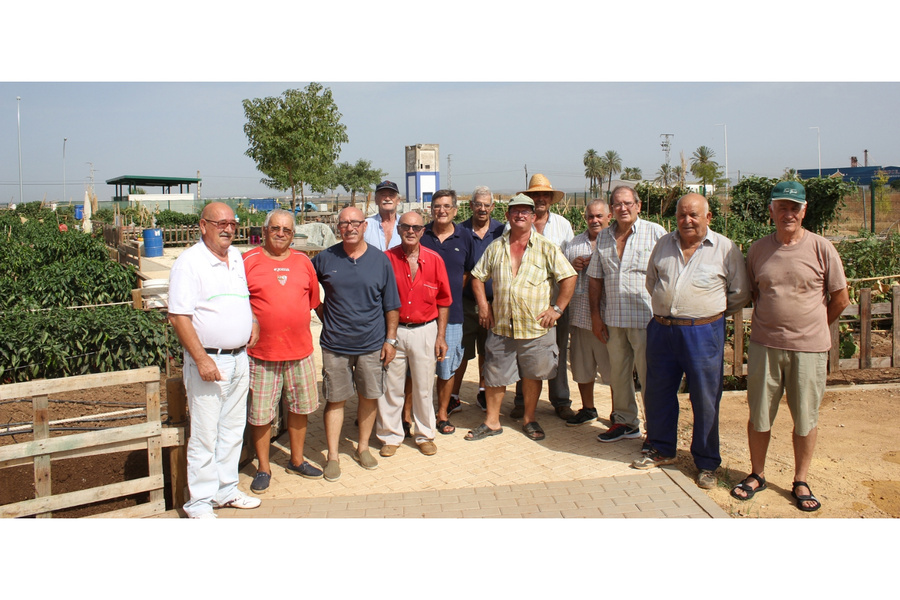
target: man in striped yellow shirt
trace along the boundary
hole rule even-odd
[[[534,201],[526,195],[520,194],[511,199],[506,214],[511,230],[490,244],[472,272],[472,289],[476,299],[480,324],[490,330],[485,346],[486,354],[484,372],[487,406],[486,421],[466,435],[466,440],[474,441],[502,433],[499,417],[501,403],[507,386],[522,379],[525,407],[523,429],[529,438],[536,441],[544,439],[545,434],[535,419],[535,412],[543,381],[556,377],[559,351],[556,342],[554,326],[571,299],[575,286],[576,272],[558,246],[533,230]],[[492,279],[494,292],[493,304],[488,304],[483,282]],[[554,281],[559,287],[556,305],[549,304]]]

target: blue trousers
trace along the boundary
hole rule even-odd
[[[652,319],[647,328],[647,379],[644,397],[648,442],[664,456],[676,456],[679,409],[677,394],[683,375],[687,377],[694,420],[691,451],[696,467],[702,470],[715,470],[720,464],[718,425],[719,408],[723,387],[723,374],[725,323],[723,318],[709,324],[696,326],[665,326]]]

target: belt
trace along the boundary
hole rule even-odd
[[[429,324],[435,321],[437,319],[433,319],[426,322],[416,323],[400,323],[398,325],[409,329],[421,327],[425,325]]]
[[[719,319],[723,317],[723,312],[710,317],[695,319],[682,319],[671,317],[664,317],[656,315],[653,316],[654,320],[663,325],[670,326],[696,326],[708,324],[718,321]]]
[[[204,351],[208,354],[218,355],[223,354],[234,355],[239,354],[244,351],[246,346],[241,346],[241,347],[230,349],[204,348]]]

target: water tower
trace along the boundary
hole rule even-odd
[[[430,203],[434,192],[440,189],[439,162],[439,144],[418,144],[411,146],[406,146],[406,202]]]

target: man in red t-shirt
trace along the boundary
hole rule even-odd
[[[384,394],[378,400],[376,435],[383,445],[379,454],[384,457],[393,456],[404,438],[402,416],[407,366],[411,377],[412,414],[415,424],[415,440],[421,452],[427,456],[434,455],[437,450],[433,440],[436,424],[432,395],[436,361],[444,360],[448,347],[445,336],[452,297],[445,263],[439,254],[421,245],[424,228],[422,217],[413,210],[400,217],[398,229],[401,243],[385,253],[391,264],[397,284],[400,299],[399,322],[395,343],[396,353],[394,360],[388,365],[385,377]]]
[[[294,233],[294,220],[290,212],[278,209],[269,213],[263,228],[263,245],[243,255],[253,317],[253,331],[256,342],[248,346],[250,369],[250,409],[248,420],[258,460],[258,470],[250,487],[254,493],[264,493],[269,486],[271,475],[269,460],[270,426],[283,390],[288,402],[287,420],[291,454],[286,470],[307,478],[316,479],[323,477],[323,471],[303,459],[303,451],[307,428],[308,415],[318,408],[318,400],[311,330],[311,313],[320,303],[318,280],[310,260],[302,253],[290,247]]]

